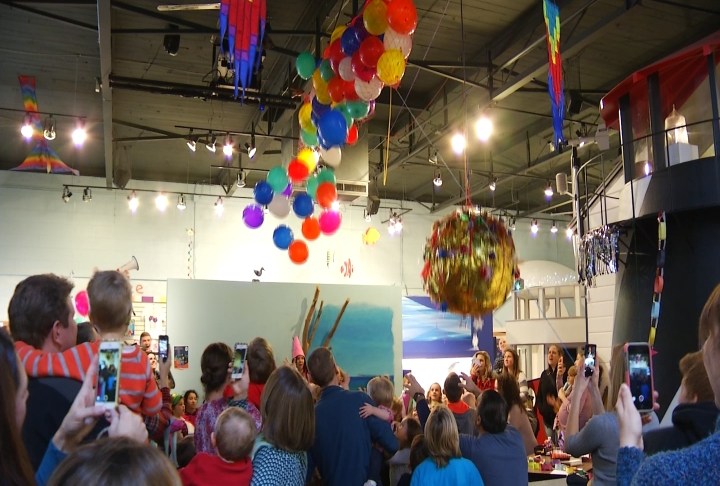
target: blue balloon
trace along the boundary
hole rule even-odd
[[[319,117],[323,114],[332,109],[330,105],[326,105],[320,102],[316,97],[312,97],[312,113]]]
[[[288,249],[290,245],[294,240],[294,236],[292,230],[288,226],[284,225],[280,225],[273,231],[273,241],[276,247],[282,250]]]
[[[324,142],[330,146],[334,146],[336,145],[343,146],[346,140],[348,133],[348,126],[345,118],[342,113],[333,109],[327,112],[321,116],[317,127],[319,136]]]
[[[293,202],[293,210],[299,218],[305,218],[313,214],[314,209],[314,205],[311,197],[307,193],[303,193],[296,196]]]
[[[272,201],[274,194],[272,187],[265,181],[260,181],[256,183],[254,190],[254,195],[255,201],[259,204],[264,206],[268,204]]]
[[[312,124],[316,127],[318,126],[320,118],[320,115],[316,114],[317,113],[313,110],[311,113],[311,118]]]
[[[358,49],[360,45],[360,41],[354,27],[351,26],[346,28],[341,37],[341,44],[342,50],[346,56],[352,56]]]

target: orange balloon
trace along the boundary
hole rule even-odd
[[[309,255],[309,251],[307,245],[304,241],[295,239],[290,245],[288,249],[288,252],[290,259],[293,263],[300,264],[304,263],[308,259]]]
[[[321,231],[319,222],[317,218],[313,217],[309,217],[304,220],[301,228],[303,236],[309,240],[314,240],[318,238]]]
[[[332,204],[337,198],[337,191],[334,184],[330,182],[322,182],[318,187],[316,193],[316,199],[321,206],[326,209],[330,208]]]

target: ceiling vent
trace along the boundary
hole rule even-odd
[[[337,180],[336,183],[337,192],[339,201],[351,202],[361,197],[367,197],[368,193],[368,181],[357,181]],[[293,196],[301,193],[305,193],[305,185],[293,185]]]

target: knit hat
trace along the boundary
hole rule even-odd
[[[171,402],[173,408],[178,405],[179,402],[183,399],[183,395],[179,394],[172,394]]]
[[[304,353],[300,342],[298,337],[294,335],[293,339],[292,348],[292,359],[294,360],[296,357],[301,356],[305,357],[305,353]]]

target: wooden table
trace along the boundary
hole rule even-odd
[[[531,469],[528,463],[528,479],[530,482],[539,481],[545,481],[554,479],[565,478],[568,476],[567,467],[562,469],[553,469],[549,471],[546,471]],[[592,461],[589,459],[583,459],[582,463],[577,466],[572,466],[577,470],[591,471],[592,467]],[[553,463],[552,459],[548,456],[541,456],[543,460],[543,463]],[[536,456],[532,455],[528,456],[528,460],[534,459]]]

